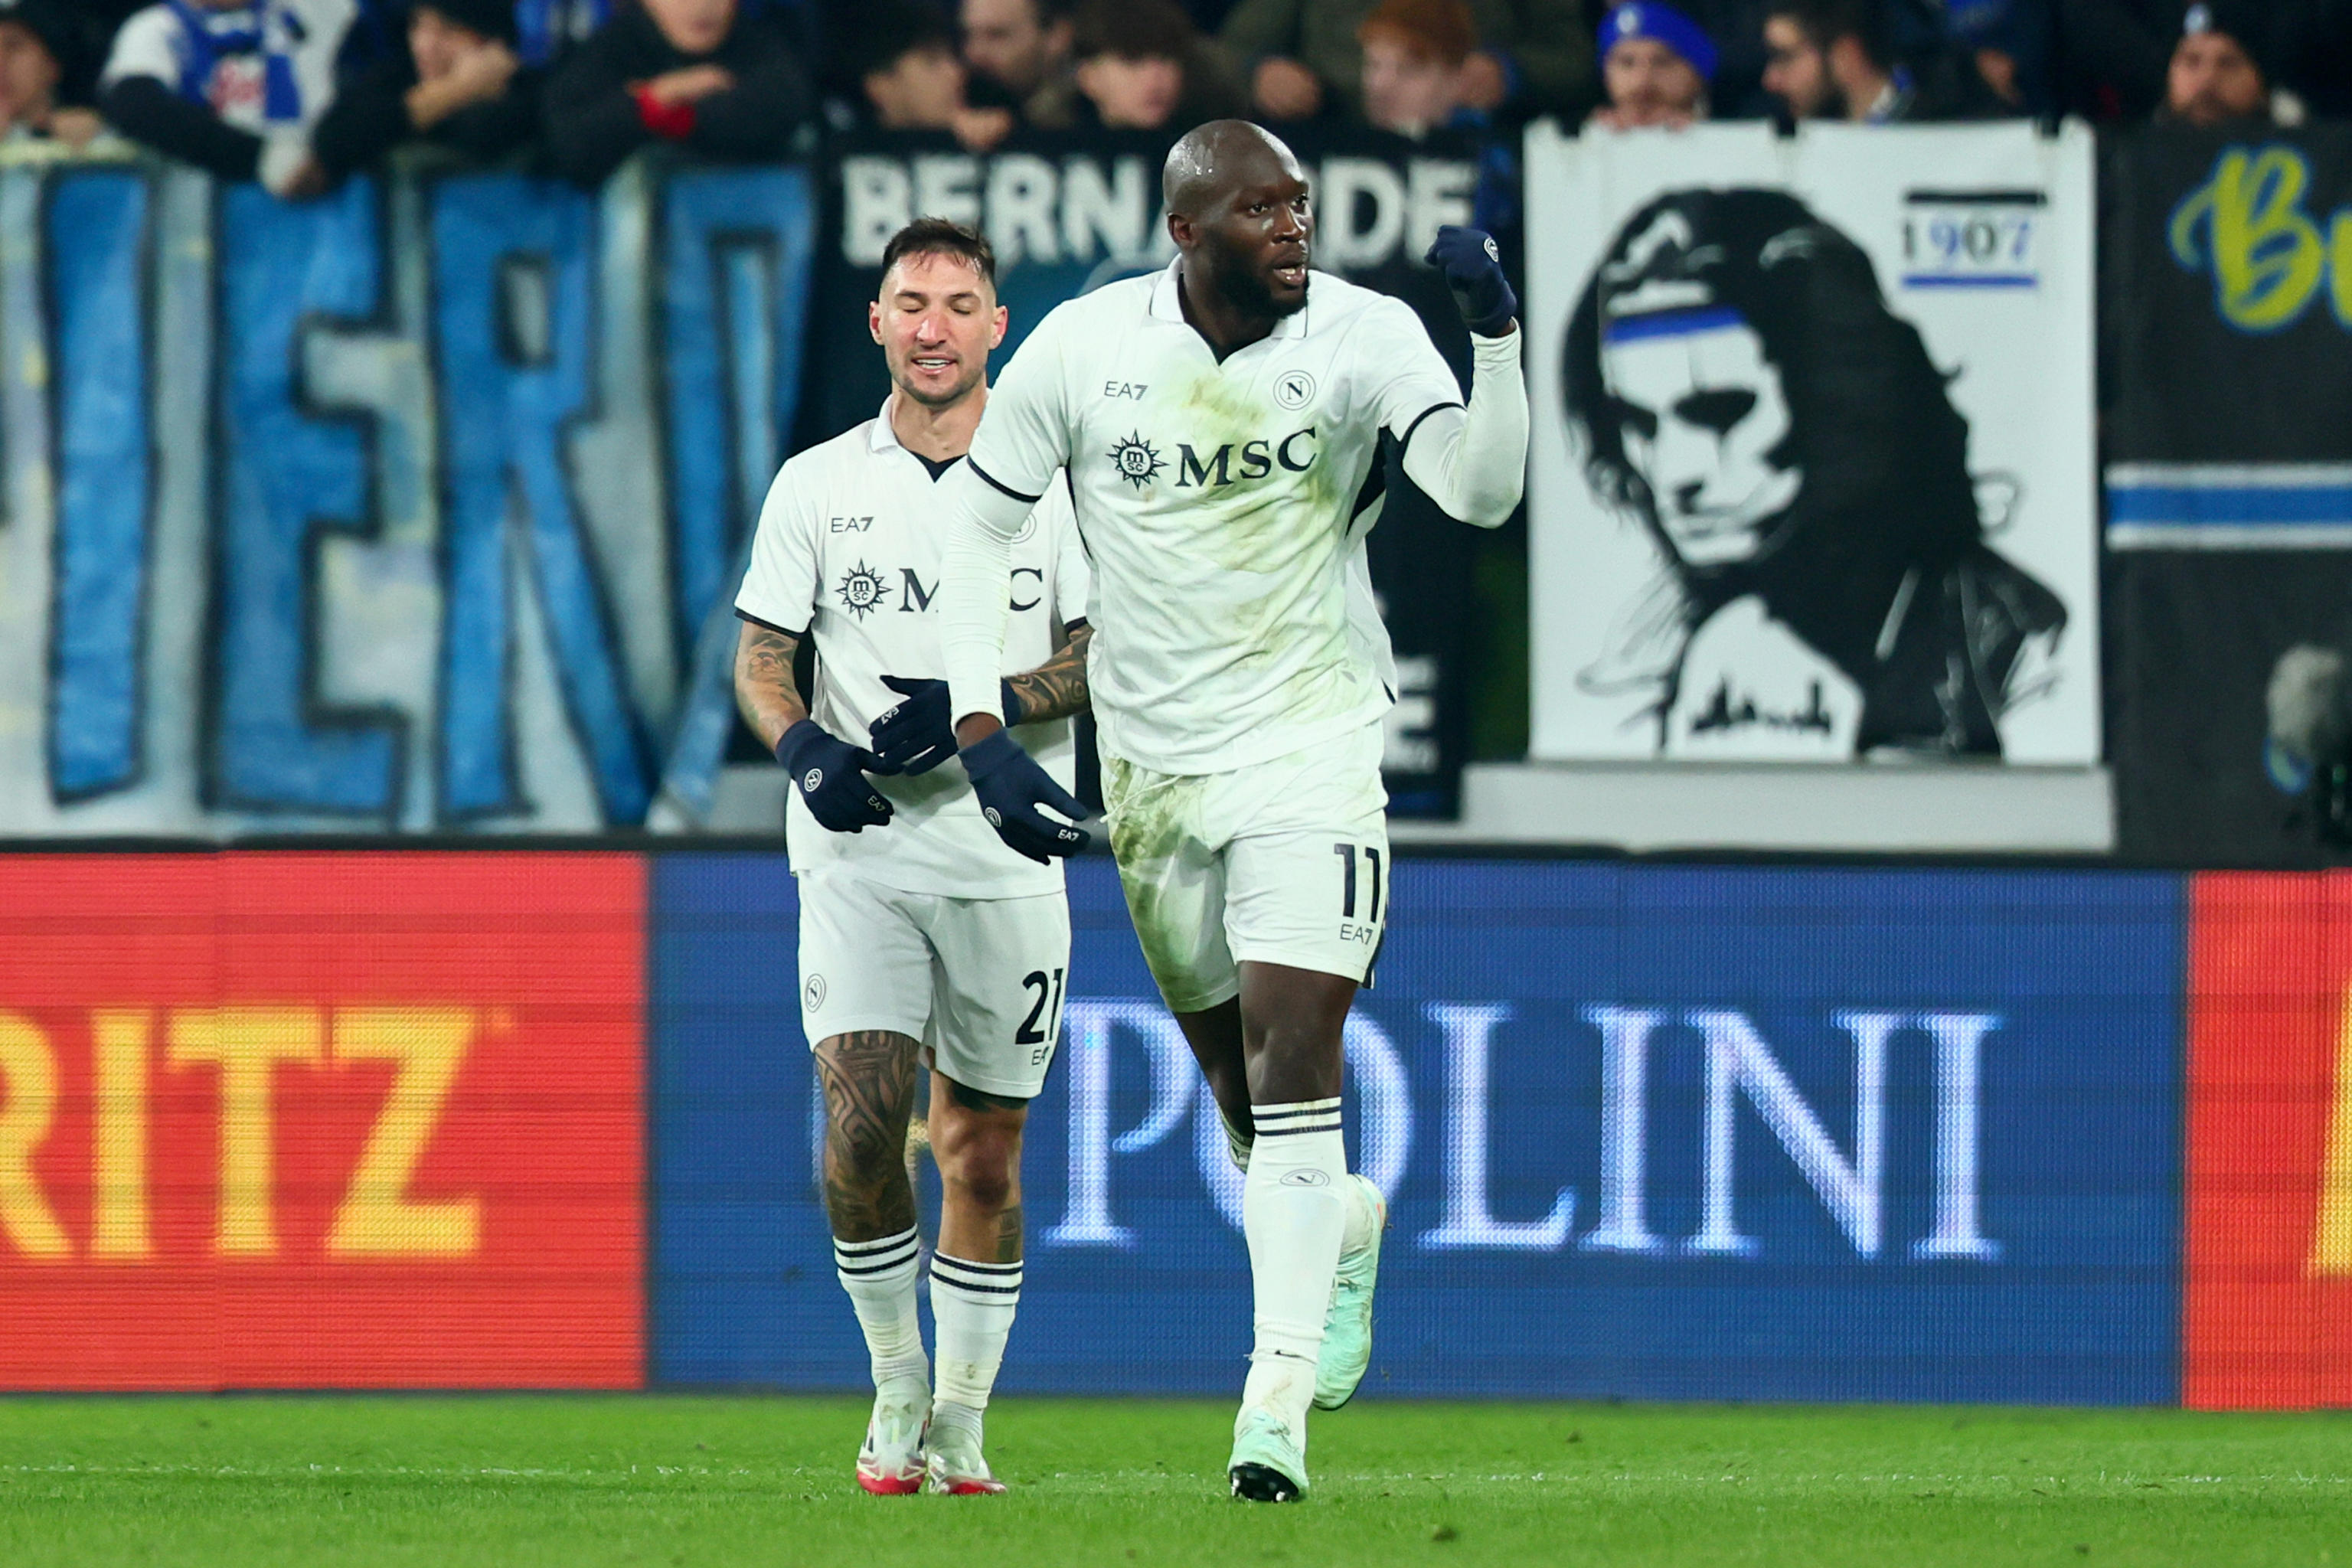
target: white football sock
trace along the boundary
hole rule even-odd
[[[1324,1324],[1349,1206],[1340,1186],[1346,1176],[1339,1099],[1255,1107],[1256,1135],[1243,1194],[1244,1228],[1253,1268],[1255,1340],[1243,1404],[1266,1406],[1286,1421],[1303,1442]]]
[[[980,1413],[986,1408],[1016,1312],[1023,1275],[1023,1263],[980,1263],[935,1253],[931,1263],[930,1295],[938,1352],[934,1420],[953,1426],[968,1426],[976,1444],[981,1435]]]
[[[863,1243],[834,1239],[838,1278],[851,1299],[867,1345],[873,1379],[877,1390],[928,1385],[929,1367],[922,1345],[916,1286],[919,1250],[918,1231],[913,1226],[898,1235]]]

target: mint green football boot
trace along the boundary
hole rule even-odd
[[[1302,1501],[1308,1489],[1302,1436],[1264,1406],[1244,1406],[1237,1415],[1228,1473],[1234,1498],[1262,1502]]]
[[[1373,1218],[1367,1245],[1342,1254],[1339,1259],[1318,1363],[1313,1407],[1331,1411],[1345,1405],[1355,1394],[1369,1367],[1372,1339],[1372,1304],[1379,1267],[1382,1236],[1387,1223],[1387,1206],[1378,1188],[1360,1173],[1347,1177],[1353,1189],[1349,1201],[1370,1205]]]

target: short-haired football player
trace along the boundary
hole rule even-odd
[[[988,243],[968,227],[925,218],[891,239],[869,323],[895,387],[877,417],[784,463],[765,501],[736,611],[742,620],[734,679],[741,713],[791,775],[786,832],[800,899],[800,1003],[825,1100],[824,1189],[838,1274],[863,1329],[877,1393],[856,1470],[868,1492],[1002,1492],[982,1454],[982,1415],[1006,1345],[1024,1274],[1019,1164],[1024,1118],[1056,1049],[1071,936],[1060,864],[1011,848],[992,831],[954,752],[936,607],[945,531],[941,485],[964,456],[987,396],[987,358],[1007,330]],[[1044,487],[1013,528],[1001,617],[1009,627],[991,712],[1023,736],[1067,807],[1076,759],[1069,718],[1086,707],[1088,574],[1064,484]],[[920,1063],[932,1070],[928,1129],[944,1194],[929,1279],[938,1358],[934,1390],[917,1315],[919,1231],[904,1149]],[[794,678],[794,657],[813,636],[818,656],[806,698]]]
[[[1521,497],[1528,432],[1514,297],[1491,239],[1474,229],[1441,228],[1427,258],[1444,272],[1472,332],[1474,375],[1469,401],[1409,307],[1309,268],[1310,191],[1291,150],[1255,124],[1223,120],[1190,132],[1168,155],[1162,189],[1176,259],[1158,275],[1109,285],[1049,313],[1007,365],[955,488],[940,605],[961,753],[979,796],[1009,843],[1064,854],[1085,836],[1034,808],[1069,812],[994,710],[1008,569],[1027,511],[1067,473],[1097,580],[1089,674],[1113,847],[1140,945],[1208,1079],[1244,1166],[1244,1226],[1254,1281],[1255,1341],[1227,1470],[1235,1496],[1286,1501],[1304,1495],[1307,1410],[1345,1403],[1365,1373],[1383,1205],[1376,1190],[1347,1171],[1341,1131],[1342,1026],[1381,942],[1391,891],[1381,771],[1383,716],[1394,699],[1393,658],[1373,597],[1362,542],[1375,518],[1383,439],[1401,445],[1405,471],[1449,515],[1485,527],[1503,523]]]

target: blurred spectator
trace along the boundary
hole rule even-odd
[[[2245,0],[2213,0],[2189,5],[2168,64],[2164,104],[2158,117],[2200,127],[2273,117],[2272,89],[2257,55],[2264,17]]]
[[[509,0],[415,0],[407,16],[406,47],[383,60],[344,88],[319,124],[313,137],[314,153],[332,181],[375,163],[395,146],[422,139],[487,163],[532,142],[540,127],[539,74],[523,67],[516,51],[516,13]]]
[[[1601,23],[1599,37],[1605,102],[1592,113],[1588,124],[1601,129],[1625,130],[1657,126],[1682,128],[1708,116],[1707,89],[1717,67],[1717,51],[1703,29],[1683,13],[1656,0],[1633,0],[1612,9]]]
[[[523,64],[536,68],[546,68],[574,46],[591,37],[610,19],[614,0],[513,0],[513,43]]]
[[[1764,20],[1772,0],[1671,0],[1677,10],[1696,23],[1717,51],[1717,68],[1708,82],[1708,119],[1760,118],[1778,112],[1778,102],[1764,93],[1759,81],[1765,63]],[[1609,12],[1634,0],[1608,0],[1595,8],[1595,24],[1605,21]],[[1593,80],[1605,88],[1596,68]]]
[[[874,124],[887,130],[941,130],[952,132],[966,148],[978,151],[995,145],[1013,128],[1014,115],[1007,108],[973,109],[966,101],[967,68],[956,50],[954,30],[942,15],[917,0],[887,0],[866,11],[857,42],[859,78],[866,112]]]
[[[1593,21],[1588,0],[1497,0],[1482,6],[1474,0],[1473,12],[1482,46],[1465,62],[1464,100],[1474,109],[1518,121],[1556,113],[1572,124],[1591,103]]]
[[[633,153],[655,142],[668,142],[721,159],[768,160],[786,156],[810,110],[810,96],[789,25],[771,11],[739,12],[734,0],[641,0],[616,12],[604,30],[574,47],[549,80],[545,94],[544,130],[557,170],[583,184],[598,184]]]
[[[1935,10],[1943,42],[1968,62],[1995,98],[2012,110],[2046,114],[2055,110],[2052,76],[2055,26],[2050,0],[1937,0]]]
[[[1360,112],[1362,73],[1359,29],[1381,0],[1239,0],[1226,18],[1220,37],[1227,53],[1247,71],[1250,98],[1259,114],[1270,120],[1306,120],[1329,111]],[[1580,0],[1469,0],[1479,47],[1464,64],[1462,97],[1466,107],[1522,117],[1546,112],[1578,113],[1590,102],[1591,37]]]
[[[2149,114],[2163,104],[2170,50],[2180,31],[2182,0],[2058,0],[2063,100],[2068,108],[2096,120],[2138,119]]]
[[[1771,0],[1764,24],[1766,59],[1763,85],[1791,120],[1827,119],[1877,124],[1981,118],[2000,111],[2000,104],[1971,66],[1942,52],[1907,62],[1896,58],[1888,11],[1882,0]]]
[[[1367,120],[1374,127],[1418,141],[1440,131],[1456,132],[1475,153],[1479,172],[1473,197],[1473,222],[1493,234],[1517,228],[1518,177],[1513,139],[1492,136],[1492,116],[1468,102],[1468,62],[1477,58],[1471,10],[1465,0],[1384,0],[1360,29],[1364,68],[1360,96]]]
[[[1476,42],[1466,0],[1386,0],[1360,27],[1362,59],[1361,100],[1366,120],[1376,128],[1419,139],[1433,129],[1452,125],[1465,110],[1462,70]]]
[[[272,193],[289,199],[305,199],[324,192],[327,175],[310,151],[310,131],[333,98],[339,54],[359,15],[354,0],[169,0],[135,12],[117,34],[100,82],[100,106],[109,120],[134,141],[228,180],[259,179]]]
[[[1066,0],[964,0],[961,5],[962,57],[970,73],[966,91],[976,105],[1007,108],[1031,125],[1066,121],[1072,91],[1070,84],[1075,35]]]
[[[97,111],[78,101],[88,90],[83,58],[84,40],[79,21],[60,0],[16,0],[0,8],[0,141],[52,140],[79,150],[104,129]]]
[[[1194,32],[1188,16],[1171,0],[1089,0],[1076,16],[1074,82],[1081,100],[1076,121],[1116,130],[1187,129],[1201,122],[1242,112],[1244,104],[1212,47]]]
[[[2352,111],[2352,6],[2344,0],[2226,0],[2184,5],[2182,0],[2058,0],[2063,101],[2067,110],[2098,120],[2135,120],[2165,109],[2171,103],[2174,61],[2192,31],[2225,37],[2263,74],[2267,92],[2292,89],[2272,104],[2273,117],[2292,120],[2300,112],[2304,95],[2322,112]],[[2221,47],[2209,42],[2190,52],[2206,58]],[[2214,61],[2200,58],[2200,72]]]

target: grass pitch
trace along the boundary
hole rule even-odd
[[[1247,1506],[1223,1495],[1230,1411],[1223,1403],[1003,1399],[989,1415],[991,1456],[1015,1490],[996,1500],[868,1499],[849,1475],[865,1403],[848,1399],[644,1396],[0,1399],[0,1564],[360,1564],[506,1565],[960,1564],[2343,1564],[2352,1568],[2352,1416],[1950,1409],[1376,1405],[1315,1417],[1314,1498],[1300,1507]]]

